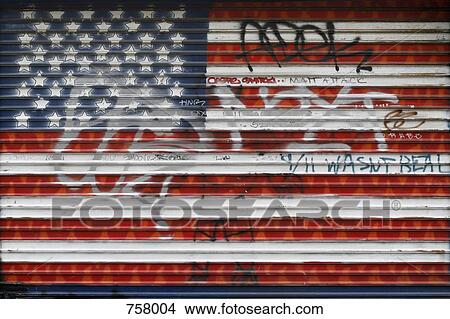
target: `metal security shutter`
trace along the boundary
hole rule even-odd
[[[449,92],[449,9],[447,1],[233,1],[213,2],[141,1],[85,3],[40,1],[32,5],[14,2],[0,12],[0,94],[0,195],[1,283],[6,296],[72,296],[251,295],[343,296],[350,295],[449,295]]]

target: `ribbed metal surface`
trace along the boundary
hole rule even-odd
[[[445,295],[449,284],[450,247],[449,68],[450,35],[449,10],[447,1],[391,1],[181,2],[63,3],[8,4],[0,15],[0,140],[0,198],[1,279],[8,295],[122,295],[127,296],[162,295],[159,286],[204,285],[204,290],[181,288],[176,295],[207,295],[215,291],[232,297],[237,292],[211,286],[246,285],[263,287],[259,291],[248,288],[248,294],[281,294],[269,286],[291,286],[285,295],[348,296],[364,292],[368,295],[408,295],[402,287],[407,285],[411,295]]]

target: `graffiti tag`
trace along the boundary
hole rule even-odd
[[[414,124],[408,127],[404,127],[407,121],[414,121],[413,117],[419,114],[415,111],[406,111],[399,109],[401,110],[395,110],[388,113],[385,117],[384,121],[384,125],[388,130],[407,129],[412,129],[417,128],[421,126],[425,123],[425,120],[418,120],[418,123],[414,125]]]
[[[276,64],[280,67],[282,62],[288,62],[297,57],[306,62],[323,62],[334,61],[335,71],[339,71],[338,59],[344,57],[361,56],[361,59],[356,68],[356,72],[367,71],[372,71],[372,67],[366,64],[372,55],[372,49],[348,52],[346,51],[356,45],[360,42],[360,37],[355,37],[352,42],[336,46],[334,37],[335,29],[333,22],[326,22],[326,33],[317,26],[312,24],[304,24],[300,26],[286,21],[268,22],[261,24],[253,20],[246,20],[241,23],[240,31],[241,49],[242,53],[237,56],[237,58],[244,59],[247,64],[248,68],[252,73],[253,69],[249,59],[249,55],[260,52],[268,53]],[[294,48],[294,52],[290,53],[286,52],[288,44],[283,37],[282,31],[287,29],[280,31],[279,26],[283,26],[288,28],[287,32],[295,31]],[[255,28],[258,33],[259,47],[248,49],[247,36],[248,32],[251,27]],[[310,46],[311,43],[306,39],[305,32],[312,32],[318,35],[321,39],[322,43],[316,43]],[[316,52],[321,49],[325,49],[325,53],[321,55]],[[271,40],[270,35],[273,35],[276,39],[275,41]],[[275,49],[281,49],[281,51]]]

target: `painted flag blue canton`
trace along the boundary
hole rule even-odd
[[[154,6],[139,10],[52,11],[34,10],[2,13],[1,36],[2,44],[1,97],[1,129],[60,129],[150,127],[188,127],[202,124],[202,118],[185,117],[183,110],[191,99],[196,99],[205,95],[204,89],[206,66],[206,38],[207,22],[195,22],[207,17],[208,9],[189,11],[186,6],[177,4],[176,6]],[[168,121],[146,121],[155,116]],[[206,107],[206,101],[202,100],[196,107]]]

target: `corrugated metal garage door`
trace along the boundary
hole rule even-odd
[[[83,295],[240,294],[343,295],[354,294],[391,294],[447,295],[449,280],[449,28],[448,1],[365,1],[207,2],[129,2],[124,4],[88,6],[78,1],[55,6],[41,0],[39,7],[14,3],[1,12],[1,107],[0,111],[1,165],[0,186],[1,280],[8,295]]]

